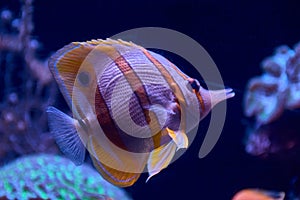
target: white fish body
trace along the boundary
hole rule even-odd
[[[149,51],[140,46],[125,41],[106,39],[80,43],[76,42],[66,46],[57,52],[50,60],[49,67],[73,113],[74,120],[53,107],[48,108],[49,118],[49,127],[62,151],[77,164],[84,162],[85,146],[92,157],[95,166],[104,178],[116,185],[123,187],[132,185],[139,177],[146,167],[150,178],[168,166],[177,149],[188,147],[188,139],[186,133],[197,125],[201,119],[205,117],[214,105],[221,101],[234,96],[232,90],[208,91],[202,88],[196,80],[189,77],[182,72],[172,63],[158,54]]]

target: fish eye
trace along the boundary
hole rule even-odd
[[[82,71],[84,72],[80,72],[78,75],[78,79],[80,84],[84,86],[88,86],[90,82],[90,76],[88,72]]]
[[[197,92],[198,92],[200,88],[200,84],[199,83],[196,79],[191,79],[193,80],[189,81],[190,85],[192,88],[193,89]]]

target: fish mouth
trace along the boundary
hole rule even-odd
[[[227,99],[231,98],[235,96],[235,93],[232,88],[227,88],[226,90],[225,88],[226,99]]]
[[[225,89],[209,91],[211,99],[211,107],[213,107],[219,103],[235,96],[235,93],[234,93],[232,88],[228,88],[226,89]]]

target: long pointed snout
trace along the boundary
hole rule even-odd
[[[201,87],[200,89],[200,93],[202,98],[202,102],[200,99],[200,104],[202,104],[202,110],[200,119],[203,119],[211,110],[214,106],[223,101],[233,97],[235,96],[235,94],[231,88],[219,90],[207,90]]]
[[[227,99],[231,98],[235,96],[235,92],[234,94],[233,89],[229,88],[227,89],[217,90],[209,91],[210,95],[211,103],[211,109],[216,105],[221,102]]]

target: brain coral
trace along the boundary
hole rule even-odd
[[[107,182],[93,169],[89,165],[76,166],[70,161],[68,159],[55,155],[39,154],[35,155],[27,156],[20,158],[15,161],[0,168],[0,199],[83,199],[120,199],[125,200],[130,199],[123,190],[114,186]]]

